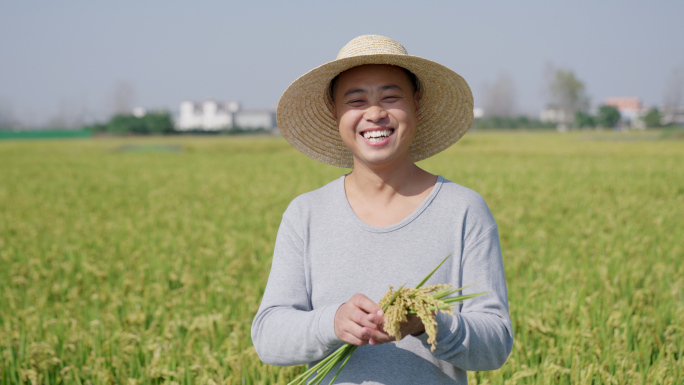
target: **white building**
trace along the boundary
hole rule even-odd
[[[176,129],[180,131],[193,130],[197,130],[214,131],[233,127],[234,123],[234,113],[240,110],[240,105],[236,102],[219,102],[212,100],[207,100],[198,103],[189,101],[180,102],[180,113],[176,122]]]
[[[275,112],[268,110],[248,110],[235,113],[234,118],[234,126],[243,129],[262,129],[271,130],[276,127],[275,116]]]
[[[548,105],[545,109],[541,111],[539,118],[541,122],[546,123],[562,124],[566,124],[570,119],[567,113],[562,109],[554,105]]]
[[[176,128],[180,131],[194,130],[215,131],[225,129],[237,128],[251,130],[261,129],[270,130],[275,129],[276,125],[275,112],[270,110],[241,110],[240,104],[236,102],[219,102],[212,100],[207,100],[199,103],[188,101],[182,102],[180,106],[180,113],[176,122]]]

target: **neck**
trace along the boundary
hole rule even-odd
[[[432,186],[436,180],[435,176],[423,170],[408,159],[402,163],[384,167],[371,167],[356,161],[353,171],[346,178],[346,185],[348,189],[352,189],[364,196],[380,198],[384,197],[389,199],[398,194],[404,196],[411,196],[416,195],[425,190],[427,185]]]

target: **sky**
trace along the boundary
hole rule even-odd
[[[294,1],[138,1],[96,2],[88,1],[32,2],[0,0],[0,118],[9,116],[27,126],[45,126],[58,119],[69,122],[105,120],[116,109],[116,92],[125,89],[132,107],[167,109],[176,114],[181,100],[238,100],[245,109],[273,109],[289,84],[307,71],[334,59],[341,48],[354,37],[365,34],[379,34],[398,40],[411,54],[439,62],[463,76],[473,91],[476,108],[481,104],[484,90],[503,75],[513,79],[517,112],[536,116],[547,102],[545,70],[549,65],[572,72],[583,82],[594,106],[608,97],[639,97],[646,106],[661,105],[668,78],[676,68],[684,68],[684,1],[478,1]]]

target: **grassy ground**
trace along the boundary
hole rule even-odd
[[[275,368],[260,363],[251,345],[249,329],[267,278],[274,240],[282,212],[293,197],[321,186],[347,171],[311,161],[277,137],[145,138],[0,142],[0,383],[150,384],[155,383],[286,383],[302,368]],[[473,133],[445,152],[421,163],[422,167],[482,193],[499,223],[516,341],[508,362],[499,371],[470,373],[471,384],[680,384],[684,379],[684,219],[684,141],[654,133],[623,134],[609,133]]]

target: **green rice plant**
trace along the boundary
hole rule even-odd
[[[275,238],[282,214],[291,200],[349,171],[313,162],[276,137],[133,137],[46,141],[0,141],[0,383],[103,384],[285,384],[306,370],[304,366],[279,368],[261,363],[252,346],[249,329],[267,280]],[[475,132],[469,133],[454,146],[418,165],[480,193],[487,201],[499,227],[515,340],[510,358],[499,371],[469,372],[469,384],[679,384],[684,378],[684,247],[680,239],[684,231],[684,141],[671,137],[663,139],[660,131],[625,133],[602,132],[541,133]],[[179,148],[173,152],[122,151],[125,146]]]

